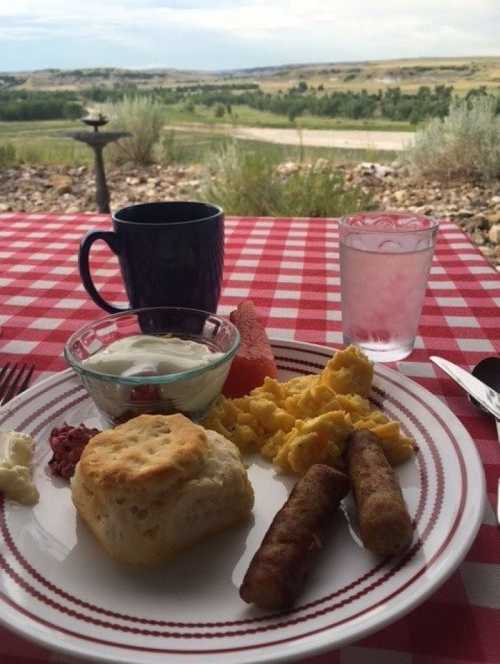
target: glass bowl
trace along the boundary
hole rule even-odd
[[[234,356],[239,348],[240,338],[237,328],[229,321],[210,313],[198,310],[178,307],[156,307],[137,309],[107,316],[85,326],[71,336],[65,346],[64,353],[66,361],[78,374],[106,424],[113,426],[143,413],[160,414],[181,413],[196,421],[202,418],[221,391]],[[218,354],[214,361],[204,366],[162,375],[119,376],[103,373],[85,365],[85,360],[117,340],[141,334],[160,336],[172,336],[201,343]]]

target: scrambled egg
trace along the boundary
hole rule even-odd
[[[392,464],[398,464],[413,455],[413,441],[401,433],[399,423],[388,419],[382,412],[373,408],[367,398],[371,388],[373,377],[373,365],[354,345],[336,353],[320,373],[297,377],[283,383],[267,377],[263,385],[255,389],[247,396],[231,399],[221,396],[208,413],[203,425],[220,433],[234,442],[242,452],[258,450],[266,458],[272,461],[285,472],[304,474],[313,463],[325,463],[329,465],[341,465],[341,457],[349,434],[355,429],[367,428],[377,435],[387,457]]]

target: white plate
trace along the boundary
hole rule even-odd
[[[419,454],[397,470],[416,529],[413,547],[403,556],[381,562],[361,547],[347,517],[352,514],[352,498],[345,499],[345,512],[339,511],[332,538],[295,609],[279,615],[250,608],[239,599],[238,588],[250,560],[276,511],[281,507],[293,482],[277,475],[264,461],[253,462],[248,471],[256,493],[254,522],[211,539],[158,571],[129,571],[110,561],[76,517],[67,483],[53,479],[46,469],[50,454],[48,439],[51,428],[64,422],[100,426],[94,408],[77,378],[68,370],[34,386],[0,411],[0,429],[17,429],[36,437],[34,477],[42,498],[33,510],[5,501],[0,504],[0,620],[11,629],[46,646],[78,656],[104,661],[149,664],[185,663],[263,662],[297,658],[346,644],[397,619],[427,597],[455,569],[469,549],[481,521],[484,495],[484,471],[472,440],[457,419],[435,396],[395,371],[377,365],[373,396],[390,416],[398,419],[419,445]],[[272,342],[282,380],[300,374],[320,371],[333,351],[320,346],[287,341]]]

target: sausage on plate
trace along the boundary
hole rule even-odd
[[[399,553],[411,543],[413,532],[411,520],[396,476],[374,434],[367,430],[359,430],[352,433],[347,443],[347,454],[348,472],[351,482],[356,503],[361,537],[365,547],[377,554],[384,556]]]
[[[260,547],[253,557],[240,589],[240,596],[244,601],[266,609],[284,609],[291,606],[303,588],[306,577],[314,562],[317,552],[321,549],[330,525],[341,500],[349,491],[349,481],[346,475],[326,465],[314,464],[296,484],[286,503],[276,515],[264,538]]]

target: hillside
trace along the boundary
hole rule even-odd
[[[451,85],[460,93],[483,85],[500,91],[500,57],[478,57],[474,58],[430,58],[361,62],[298,64],[218,71],[213,72],[167,69],[131,70],[105,67],[73,70],[49,69],[26,72],[10,72],[0,73],[0,88],[39,90],[50,90],[65,89],[74,90],[96,86],[113,87],[117,85],[132,84],[142,88],[177,86],[196,83],[221,83],[254,82],[259,84],[263,90],[271,92],[287,88],[302,80],[315,87],[322,86],[324,90],[365,90],[372,91],[397,86],[407,91],[417,90],[419,86]]]

